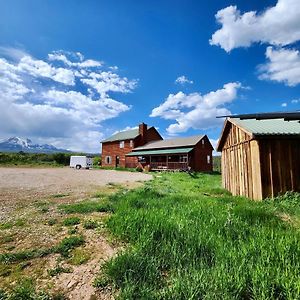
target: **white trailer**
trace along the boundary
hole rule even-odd
[[[93,161],[92,157],[86,156],[71,156],[70,159],[70,167],[73,168],[80,169],[82,168],[87,169],[91,169],[93,166]]]

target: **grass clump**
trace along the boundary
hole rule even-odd
[[[220,187],[220,176],[216,174],[196,174],[174,173],[158,176],[144,187],[124,193],[119,193],[111,199],[115,206],[115,212],[108,220],[107,227],[117,237],[129,243],[130,247],[105,264],[104,273],[94,285],[101,287],[111,284],[120,290],[120,299],[277,299],[300,299],[299,277],[300,261],[300,233],[298,228],[280,218],[280,213],[286,212],[294,219],[300,221],[300,203],[298,194],[292,193],[271,201],[256,202],[240,197],[233,197]]]
[[[0,223],[0,230],[3,230],[10,229],[15,225],[11,222],[6,222],[4,223]]]
[[[62,240],[55,248],[55,251],[53,252],[59,253],[64,257],[69,257],[70,253],[70,251],[84,244],[85,242],[83,236],[78,236],[74,235],[74,236],[67,237]]]
[[[104,201],[100,201],[86,200],[81,202],[70,204],[63,204],[59,206],[59,210],[60,208],[64,213],[69,214],[75,213],[84,214],[95,212],[113,212],[114,208],[112,204],[108,200]]]
[[[65,257],[69,257],[71,250],[84,244],[84,240],[83,236],[78,236],[74,235],[69,237],[64,238],[57,246],[51,248],[39,249],[26,250],[15,252],[8,253],[4,253],[0,254],[0,263],[5,264],[11,264],[42,257],[46,256],[52,253],[58,253]]]
[[[33,280],[29,278],[25,278],[18,282],[16,286],[8,291],[2,290],[0,290],[0,300],[62,300],[67,299],[61,294],[54,294],[52,295],[44,291],[38,291],[35,286]]]
[[[56,224],[57,224],[57,219],[56,218],[52,218],[47,221],[47,225],[52,226]]]
[[[96,221],[91,219],[87,220],[85,220],[83,224],[83,227],[86,229],[94,229],[98,227],[99,225],[100,224]]]
[[[77,248],[72,252],[72,256],[69,261],[72,265],[77,265],[75,266],[81,265],[85,263],[89,260],[91,256],[89,252],[83,249]]]
[[[51,195],[51,198],[63,198],[68,196],[71,194],[66,193],[64,194],[55,194]]]
[[[47,270],[47,271],[49,275],[49,276],[53,277],[58,275],[62,273],[72,273],[72,272],[71,268],[65,268],[61,266],[57,265],[59,266],[56,266],[55,268]]]
[[[80,224],[80,218],[78,217],[70,217],[63,220],[63,225],[66,226],[71,226]]]
[[[9,264],[19,262],[26,260],[29,260],[34,258],[43,257],[51,253],[53,251],[50,249],[35,249],[31,250],[27,250],[11,253],[6,253],[0,254],[0,263],[7,264]]]

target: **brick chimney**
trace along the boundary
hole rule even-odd
[[[139,124],[139,133],[141,136],[141,140],[142,144],[145,144],[147,141],[147,125],[143,123]]]

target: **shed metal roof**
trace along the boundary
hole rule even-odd
[[[140,156],[155,155],[159,155],[178,154],[184,154],[188,153],[194,149],[192,148],[176,148],[174,149],[153,150],[137,151],[136,151],[126,154],[126,156]]]
[[[150,142],[142,146],[135,148],[134,151],[140,151],[154,149],[168,148],[185,147],[194,146],[205,136],[203,135],[199,135],[195,136],[187,137],[172,139],[160,140],[158,141]]]
[[[299,121],[286,121],[283,119],[264,119],[262,120],[250,119],[230,118],[229,121],[231,121],[235,124],[243,128],[247,131],[251,133],[255,136],[280,135],[300,135],[300,125]]]
[[[108,142],[124,140],[132,139],[136,138],[139,134],[139,128],[135,128],[135,129],[128,130],[119,132],[106,139],[101,142]]]
[[[260,113],[240,114],[233,115],[217,116],[217,118],[221,118],[226,117],[244,119],[255,119],[259,120],[268,119],[277,119],[292,120],[296,120],[300,121],[300,110],[296,111],[284,112],[274,112]]]

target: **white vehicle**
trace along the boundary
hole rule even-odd
[[[92,157],[86,156],[71,156],[70,159],[70,167],[73,168],[80,169],[82,168],[87,169],[91,169],[93,166],[93,161]]]

